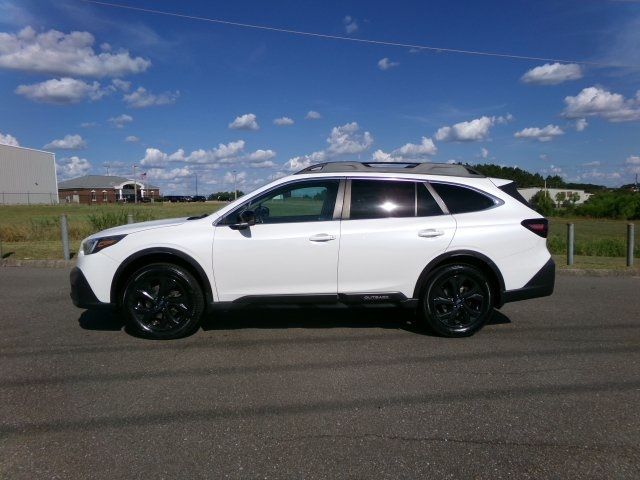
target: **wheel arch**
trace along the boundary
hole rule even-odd
[[[505,286],[504,279],[498,267],[490,258],[483,254],[470,250],[455,250],[457,251],[446,252],[433,259],[423,270],[417,280],[414,291],[413,298],[420,298],[423,289],[431,273],[436,269],[442,266],[452,264],[462,263],[477,267],[488,276],[495,298],[495,305],[498,309],[503,303],[502,294],[505,290]]]
[[[211,285],[205,272],[199,262],[189,255],[179,250],[166,247],[155,247],[141,250],[127,257],[119,266],[114,275],[111,286],[110,295],[111,303],[119,306],[121,302],[120,293],[124,287],[126,281],[133,272],[146,265],[153,263],[169,263],[181,266],[187,269],[196,279],[201,287],[206,300],[209,305],[213,302],[213,295]]]

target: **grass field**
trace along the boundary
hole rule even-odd
[[[55,259],[62,258],[59,221],[61,214],[67,214],[73,253],[77,251],[81,239],[103,228],[105,219],[112,222],[125,223],[127,214],[132,213],[138,221],[164,218],[181,217],[213,212],[227,204],[223,202],[207,202],[205,203],[165,203],[130,205],[126,206],[116,205],[93,206],[81,205],[62,205],[0,206],[0,253],[4,258],[27,259]],[[550,218],[549,248],[561,266],[565,263],[566,245],[566,223],[574,223],[575,229],[576,248],[575,267],[582,268],[625,268],[626,236],[627,222],[616,220],[597,220],[581,218]],[[636,257],[640,257],[640,242],[636,242]]]

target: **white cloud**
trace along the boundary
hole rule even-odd
[[[405,158],[419,159],[428,156],[434,156],[437,152],[437,148],[432,140],[426,137],[422,137],[420,144],[416,144],[408,143],[397,149],[393,153]]]
[[[160,106],[174,104],[180,95],[179,91],[173,92],[166,92],[159,94],[154,94],[143,87],[139,87],[131,93],[124,95],[123,99],[130,108],[145,108],[155,106]]]
[[[80,150],[86,148],[86,142],[80,135],[76,134],[74,135],[66,135],[63,139],[59,139],[53,140],[47,144],[43,147],[44,149],[63,150]]]
[[[236,183],[237,187],[239,187],[245,183],[247,178],[247,173],[244,171],[234,173],[232,172],[226,172],[223,178],[223,182],[226,184],[232,185]]]
[[[87,159],[74,156],[60,159],[56,162],[57,174],[60,178],[72,178],[86,175],[91,170],[91,164]]]
[[[481,151],[480,155],[482,159],[487,159],[489,155],[489,151],[488,149],[483,147],[482,149],[481,147]]]
[[[146,171],[148,180],[154,179],[157,180],[171,180],[179,178],[189,177],[193,175],[190,169],[186,167],[182,167],[176,168],[170,170],[166,170],[161,168],[152,168]]]
[[[327,155],[325,151],[318,151],[307,155],[294,157],[287,161],[283,166],[285,170],[293,171],[297,171],[308,167],[313,164],[323,162],[327,160]]]
[[[0,131],[0,144],[8,145],[13,146],[19,146],[19,143],[17,139],[13,136],[9,134],[4,134]]]
[[[125,137],[125,142],[132,143],[136,143],[140,141],[139,137],[132,135]]]
[[[79,80],[67,77],[57,79],[51,79],[39,83],[28,85],[19,85],[14,92],[36,102],[59,104],[73,104],[78,103],[88,98],[93,101],[100,99],[110,91],[101,87],[100,83],[96,81],[89,83]]]
[[[264,160],[262,161],[256,162],[252,162],[251,161],[250,166],[254,168],[272,168],[276,166],[276,165],[273,161],[269,160]]]
[[[95,122],[82,122],[80,125],[80,127],[85,128],[91,128],[99,126],[99,123]]]
[[[383,150],[379,149],[375,151],[374,151],[372,155],[372,161],[377,162],[389,162],[400,161],[395,158],[389,153],[383,151]]]
[[[323,162],[338,156],[359,154],[369,149],[373,143],[373,137],[368,131],[360,132],[360,128],[356,121],[341,126],[335,127],[331,130],[330,136],[326,140],[329,146],[324,150],[317,151],[307,155],[294,157],[284,164],[285,169],[293,171],[302,169],[315,163]]]
[[[625,161],[626,164],[631,165],[640,165],[640,156],[629,156]]]
[[[228,163],[243,154],[245,143],[242,139],[228,144],[221,144],[216,148],[208,150],[200,149],[192,151],[188,156],[183,149],[177,149],[173,154],[168,154],[156,148],[147,148],[145,152],[145,157],[139,162],[142,166],[163,167],[172,162],[183,162],[195,164],[205,164]]]
[[[436,140],[448,142],[453,141],[467,142],[468,141],[478,141],[486,139],[489,134],[491,128],[497,120],[495,117],[491,117],[483,116],[483,117],[469,121],[457,123],[452,126],[448,126],[442,127],[436,132],[435,136]]]
[[[277,118],[273,120],[273,123],[278,126],[285,126],[292,125],[294,124],[294,120],[288,117],[284,116],[284,117]]]
[[[610,92],[600,87],[591,87],[585,88],[576,96],[567,96],[564,100],[566,106],[563,112],[564,116],[572,119],[583,118],[591,116],[597,116],[612,122],[618,122],[640,120],[640,91],[637,92],[635,98],[626,99],[623,95]]]
[[[583,76],[581,66],[577,64],[566,64],[556,63],[550,64],[549,63],[536,67],[528,71],[521,77],[521,81],[528,84],[549,85],[556,85],[568,81],[580,79]]]
[[[354,33],[358,30],[359,26],[357,22],[354,18],[349,15],[346,15],[343,19],[343,24],[345,28],[345,32],[348,34]]]
[[[586,180],[597,180],[601,181],[606,180],[620,180],[622,177],[619,172],[602,172],[596,169],[591,170],[583,173],[579,175],[579,178]]]
[[[311,110],[306,114],[305,119],[310,120],[317,120],[322,118],[322,116],[319,112],[312,110]]]
[[[111,123],[114,127],[118,128],[122,128],[133,121],[133,117],[129,115],[125,114],[121,114],[120,116],[108,118],[108,122]]]
[[[599,161],[593,161],[589,162],[583,163],[580,165],[587,167],[596,167],[601,165],[601,162]]]
[[[125,81],[117,78],[112,80],[112,85],[114,88],[123,92],[127,92],[129,91],[131,87],[131,82],[129,81]]]
[[[333,128],[327,141],[329,145],[326,152],[331,156],[347,154],[355,154],[360,153],[370,148],[373,143],[373,136],[367,131],[360,133],[358,122],[352,122],[341,126]]]
[[[144,72],[150,67],[151,62],[141,57],[132,57],[126,50],[115,53],[106,52],[96,53],[93,48],[95,40],[91,33],[75,31],[68,34],[54,30],[50,30],[39,34],[31,27],[26,27],[16,34],[0,32],[0,68],[39,73],[45,73],[69,76],[116,77]]]
[[[227,126],[231,129],[248,130],[257,130],[260,128],[258,124],[256,115],[252,113],[249,113],[236,117],[236,119]]]
[[[575,127],[576,131],[580,132],[585,130],[587,128],[588,124],[587,120],[584,118],[578,118],[575,123]]]
[[[276,152],[272,150],[265,150],[259,149],[247,156],[247,160],[254,162],[258,162],[272,159],[276,156]]]
[[[379,69],[385,71],[398,66],[400,65],[400,63],[391,61],[386,57],[385,57],[378,61],[377,65]]]
[[[536,127],[532,127],[526,128],[514,134],[514,137],[518,138],[527,139],[532,139],[537,140],[541,142],[545,142],[553,140],[553,138],[563,135],[564,131],[560,127],[555,125],[550,124],[542,128]]]

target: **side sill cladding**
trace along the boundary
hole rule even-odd
[[[133,254],[121,263],[114,275],[111,286],[110,298],[113,305],[118,305],[119,301],[118,294],[124,284],[127,274],[147,263],[160,262],[169,262],[173,261],[178,264],[181,264],[192,270],[203,289],[203,292],[209,306],[213,303],[213,297],[211,285],[205,272],[201,265],[194,259],[185,253],[175,249],[163,247],[155,247],[141,250]]]
[[[466,262],[487,270],[491,274],[495,283],[497,303],[497,307],[502,306],[502,301],[501,294],[505,289],[505,285],[503,277],[499,269],[491,259],[480,253],[469,250],[455,250],[457,251],[446,252],[433,259],[423,270],[419,277],[414,290],[413,298],[420,298],[421,291],[426,281],[433,270],[442,265],[456,261]]]

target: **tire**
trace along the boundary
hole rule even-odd
[[[493,301],[491,288],[486,275],[479,269],[469,265],[458,264],[441,266],[429,276],[421,297],[420,313],[428,326],[438,334],[448,337],[463,337],[472,335],[481,328],[488,321],[493,309]]]
[[[192,334],[199,327],[205,308],[205,302],[203,292],[198,282],[190,272],[181,266],[165,263],[155,263],[143,267],[135,272],[128,281],[123,291],[122,306],[128,325],[137,333],[147,338],[156,339],[172,339],[179,338]]]

